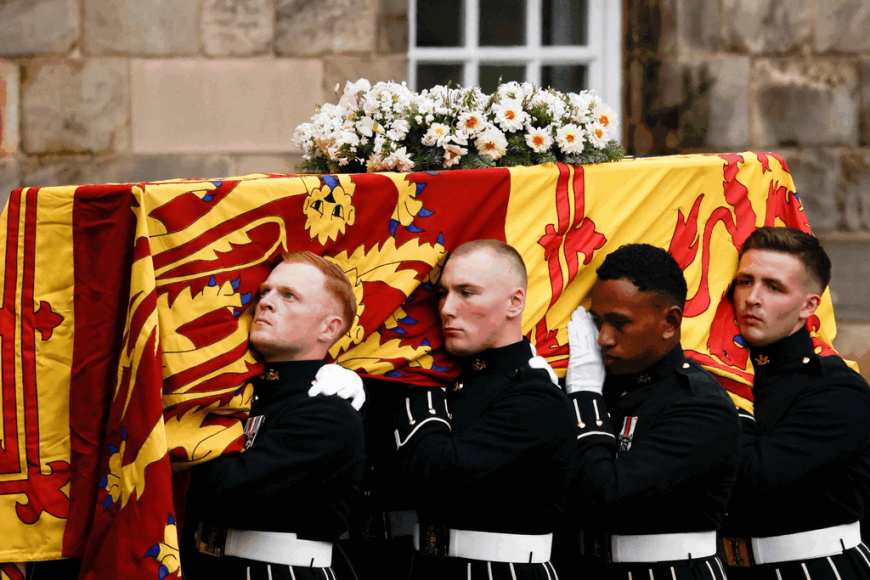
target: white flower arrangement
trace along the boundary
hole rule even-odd
[[[327,103],[319,106],[310,121],[297,127],[292,140],[303,150],[305,161],[299,166],[302,171],[317,173],[392,171],[406,172],[441,169],[528,165],[557,161],[573,164],[596,163],[620,160],[625,151],[614,139],[617,133],[617,120],[613,110],[591,91],[564,94],[551,88],[541,89],[529,83],[501,83],[493,95],[485,95],[478,86],[470,88],[439,86],[415,94],[403,83],[381,82],[372,86],[365,78],[353,83],[347,83],[337,105]]]

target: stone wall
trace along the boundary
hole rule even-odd
[[[333,99],[333,86],[364,76],[373,80],[407,79],[407,6],[402,0],[57,0],[0,0],[0,203],[4,204],[9,192],[19,186],[138,181],[185,177],[210,177],[262,172],[292,172],[301,158],[290,139],[296,126],[310,117],[316,104]]]
[[[870,235],[870,0],[626,0],[626,50],[625,135],[628,150],[641,155],[684,152],[777,151],[785,156],[813,229],[835,262],[832,291],[839,332],[835,345],[843,354],[862,360],[865,377],[870,375]]]

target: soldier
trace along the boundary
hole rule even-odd
[[[870,577],[870,551],[862,544],[859,525],[870,486],[870,395],[867,382],[835,355],[819,356],[807,327],[831,278],[831,262],[815,237],[791,228],[765,227],[754,231],[743,244],[733,291],[734,304],[740,333],[748,345],[755,372],[753,414],[740,410],[743,432],[740,470],[726,519],[724,544],[730,578],[738,580],[845,580]]]
[[[734,404],[716,379],[684,354],[679,341],[687,286],[680,267],[666,251],[646,244],[625,245],[607,256],[597,271],[598,278],[592,289],[590,314],[578,307],[569,325],[570,358],[565,384],[576,415],[577,471],[569,499],[569,524],[576,531],[560,539],[556,565],[563,578],[586,577],[625,580],[657,580],[706,579],[724,580],[723,566],[716,556],[716,531],[720,526],[737,467],[739,426]]]
[[[255,383],[255,393],[246,431],[245,451],[224,455],[194,468],[188,495],[185,536],[182,546],[182,565],[186,578],[236,578],[240,580],[336,580],[331,568],[333,544],[346,529],[350,502],[357,492],[365,456],[361,416],[347,400],[331,396],[309,396],[348,388],[351,395],[361,395],[361,382],[356,374],[324,362],[329,348],[347,331],[354,319],[356,303],[351,285],[339,267],[309,252],[288,252],[261,286],[249,340],[265,360],[265,376]]]
[[[533,353],[522,335],[521,324],[527,285],[524,262],[514,248],[494,240],[480,240],[461,245],[451,255],[440,280],[441,296],[439,307],[447,351],[457,357],[462,371],[457,381],[445,390],[414,388],[403,398],[396,416],[396,445],[417,498],[418,528],[415,553],[410,574],[410,579],[554,580],[554,572],[549,562],[553,528],[559,519],[572,468],[574,439],[572,413],[566,395],[552,384],[546,372],[528,366]]]

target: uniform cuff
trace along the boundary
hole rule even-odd
[[[396,425],[395,434],[397,449],[405,445],[410,439],[426,429],[435,427],[442,428],[446,426],[448,430],[452,430],[450,421],[451,417],[448,410],[445,395],[441,388],[416,388],[402,400],[402,408],[396,413],[395,420]]]
[[[579,391],[568,396],[571,400],[576,419],[577,439],[593,437],[604,437],[614,440],[610,419],[602,395],[587,391]]]

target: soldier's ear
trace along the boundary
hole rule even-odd
[[[331,344],[338,340],[343,324],[341,317],[334,315],[329,315],[324,320],[321,329],[321,341],[325,343]]]
[[[510,295],[507,316],[509,320],[511,320],[521,316],[525,307],[526,295],[524,288],[519,287]]]
[[[799,319],[803,322],[813,315],[820,305],[821,299],[820,294],[810,293],[806,297],[803,305],[799,314]]]
[[[664,318],[663,338],[668,340],[680,331],[683,314],[682,309],[676,305],[666,306],[666,310]]]

